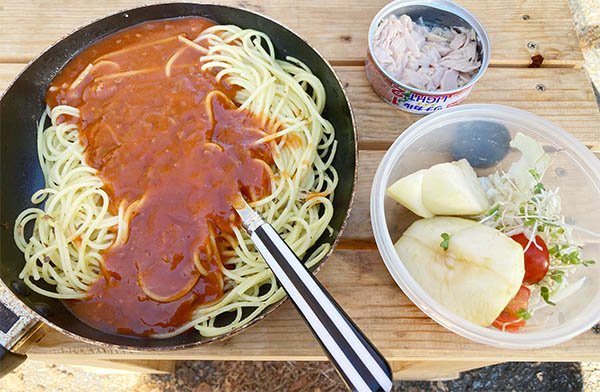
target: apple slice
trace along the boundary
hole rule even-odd
[[[465,159],[454,162],[435,165],[428,169],[424,175],[422,181],[422,199],[424,207],[429,211],[435,215],[476,215],[485,212],[490,206],[484,190],[478,180],[475,172]]]
[[[520,151],[522,155],[520,159],[512,164],[508,171],[508,175],[514,179],[519,189],[526,191],[538,181],[534,176],[532,176],[530,170],[534,169],[541,176],[551,164],[551,156],[545,152],[542,146],[534,139],[521,133],[517,133],[514,138],[510,143],[510,146]]]
[[[389,187],[386,192],[388,196],[395,200],[414,213],[422,217],[427,218],[435,216],[423,205],[422,198],[422,187],[423,177],[427,170],[423,169],[402,178]]]
[[[520,288],[525,271],[522,247],[516,242],[499,231],[474,221],[453,217],[436,217],[428,219],[421,219],[412,224],[394,245],[401,260],[417,283],[435,300],[450,311],[467,320],[479,325],[488,326],[494,321]],[[449,235],[449,240],[442,246],[442,233]]]

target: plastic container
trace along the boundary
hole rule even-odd
[[[596,233],[600,233],[600,161],[583,145],[572,136],[554,124],[527,112],[500,105],[465,105],[436,113],[419,120],[400,135],[387,152],[380,164],[374,179],[371,196],[371,221],[378,248],[390,273],[403,291],[421,310],[444,327],[464,337],[474,341],[503,348],[524,349],[550,346],[566,341],[587,330],[600,320],[600,237]],[[477,141],[486,140],[490,134],[505,126],[512,138],[518,131],[539,141],[546,151],[552,153],[553,160],[542,181],[548,190],[559,187],[563,214],[569,223],[588,231],[576,230],[574,235],[585,244],[582,251],[584,259],[595,259],[598,263],[589,267],[579,266],[576,275],[568,281],[574,282],[585,275],[585,281],[581,289],[552,307],[536,312],[525,328],[516,333],[503,332],[491,327],[482,327],[467,321],[447,310],[429,296],[411,276],[394,249],[393,244],[410,224],[419,218],[390,198],[385,196],[386,188],[400,178],[417,170],[430,167],[435,164],[454,160],[452,153],[457,141],[463,136],[464,129],[473,129],[475,124],[478,133],[471,138]],[[507,169],[521,154],[511,150],[502,160],[485,169],[476,169],[479,176],[487,175],[499,169]]]

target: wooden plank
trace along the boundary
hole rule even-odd
[[[337,250],[319,274],[319,279],[364,332],[390,361],[440,361],[453,360],[487,362],[516,361],[598,361],[600,337],[589,331],[566,343],[545,349],[531,350],[509,350],[494,348],[471,342],[441,327],[414,306],[396,285],[387,271],[377,251],[349,251]],[[56,332],[50,333],[28,353],[34,359],[59,362],[63,359],[77,357],[83,359],[154,359],[158,356],[163,360],[195,359],[202,360],[325,360],[325,356],[291,303],[287,302],[262,322],[227,340],[181,351],[141,352],[128,352],[109,350],[78,342]]]
[[[459,0],[459,2],[479,18],[488,31],[492,44],[492,64],[524,66],[529,65],[532,54],[540,53],[545,57],[544,66],[580,67],[584,62],[573,25],[572,17],[566,0],[547,1],[541,0],[532,0],[524,2],[517,0],[501,0],[490,2],[475,0]],[[292,2],[282,2],[278,0],[222,0],[218,2],[236,6],[260,12],[284,23],[309,41],[331,61],[362,62],[366,53],[368,28],[373,17],[388,0],[359,1],[331,0],[307,0]],[[0,62],[27,62],[55,41],[77,28],[103,16],[147,3],[143,0],[111,0],[99,2],[83,2],[76,0],[62,1],[59,6],[52,0],[28,1],[2,0],[0,4]],[[532,50],[527,47],[530,42],[538,47]]]
[[[591,86],[584,70],[578,69],[551,69],[547,68],[535,69],[491,68],[475,87],[465,103],[485,103],[509,105],[532,112],[558,124],[588,146],[595,146],[600,152],[600,115]],[[366,79],[363,67],[355,67],[341,66],[336,69],[345,86],[355,113],[361,149],[386,149],[403,130],[422,117],[400,111],[381,101],[372,90]],[[0,92],[4,90],[25,64],[0,64]],[[539,91],[535,86],[544,85],[544,91]]]
[[[375,248],[370,216],[370,199],[371,189],[376,170],[385,152],[383,151],[367,151],[361,150],[359,153],[359,172],[354,203],[352,207],[352,211],[349,218],[346,230],[343,235],[343,242],[340,246],[353,246],[356,248]]]
[[[176,367],[176,361],[160,360],[112,360],[106,361],[108,369],[112,369],[147,374],[174,374]]]
[[[25,68],[26,64],[18,63],[5,63],[0,65],[0,97],[4,91]]]
[[[130,373],[153,374],[175,374],[176,361],[143,359],[133,360],[122,360],[114,359],[110,360],[100,359],[84,358],[71,356],[71,357],[56,359],[56,361],[45,361],[48,363],[56,363],[62,365],[68,365],[82,368],[87,371],[95,373],[108,374]]]
[[[584,70],[572,69],[546,69],[490,68],[475,87],[464,103],[480,103],[508,105],[531,112],[557,124],[562,127],[588,146],[600,144],[600,115],[590,83]],[[336,67],[337,71],[345,85],[352,105],[355,112],[361,149],[387,148],[403,130],[423,116],[406,113],[382,102],[373,91],[367,81],[362,67]]]
[[[402,362],[393,362],[390,364],[392,368],[395,380],[426,380],[430,381],[451,380],[459,377],[461,372],[475,369],[499,363],[496,361],[490,361],[484,362],[459,360],[457,361],[424,361]]]

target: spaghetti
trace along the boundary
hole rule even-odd
[[[81,299],[86,297],[86,292],[101,272],[102,259],[101,252],[110,247],[116,238],[115,229],[123,220],[108,213],[109,198],[106,192],[102,189],[103,183],[96,175],[96,171],[85,164],[84,149],[79,141],[77,127],[66,123],[58,124],[57,118],[61,116],[79,116],[78,109],[66,106],[57,106],[51,110],[44,112],[38,125],[38,156],[44,177],[46,188],[37,191],[31,198],[32,203],[39,204],[45,201],[44,208],[30,208],[24,211],[17,217],[14,230],[14,237],[17,245],[24,254],[26,263],[19,276],[33,290],[45,296],[62,299]],[[56,288],[56,292],[45,289],[34,282],[41,279]],[[25,239],[25,227],[30,221],[34,223],[33,232],[29,238]],[[52,125],[44,130],[45,118],[49,117]]]
[[[80,65],[71,78],[76,89],[94,81],[109,90],[109,83],[125,80],[131,84],[139,82],[136,78],[165,78],[169,81],[188,80],[194,71],[212,79],[203,98],[207,114],[200,119],[208,124],[212,138],[219,142],[202,143],[202,151],[220,157],[236,149],[236,157],[253,162],[252,172],[262,173],[255,184],[245,175],[239,178],[255,185],[239,188],[250,203],[282,236],[293,250],[310,266],[319,262],[329,251],[331,245],[324,243],[305,257],[308,251],[328,229],[333,213],[332,202],[338,176],[332,164],[336,146],[333,127],[321,116],[326,98],[323,86],[304,64],[295,59],[277,60],[271,40],[263,33],[231,26],[214,25],[197,32],[188,29],[175,35],[157,35],[154,46],[142,41],[127,42],[133,51],[160,50],[163,45],[172,45],[161,69],[154,66],[142,68],[122,67],[119,58],[127,54],[128,47],[103,53],[92,62]],[[153,192],[131,195],[120,189],[118,181],[107,181],[107,170],[99,163],[106,155],[94,155],[94,145],[101,132],[92,135],[89,107],[80,113],[76,107],[58,105],[49,110],[51,125],[44,130],[45,115],[39,122],[38,149],[47,187],[32,196],[33,204],[45,203],[43,208],[30,208],[20,215],[15,226],[15,241],[25,255],[26,263],[20,277],[34,290],[45,295],[68,300],[76,315],[93,326],[104,329],[105,325],[89,321],[87,311],[79,311],[96,302],[98,282],[103,282],[103,287],[117,281],[111,274],[120,273],[111,266],[114,254],[128,247],[125,258],[135,259],[136,228],[153,198]],[[218,336],[245,325],[285,295],[249,238],[229,212],[217,219],[212,214],[198,230],[205,232],[206,241],[181,260],[168,259],[169,266],[191,265],[185,272],[188,284],[169,291],[159,281],[148,283],[138,281],[145,301],[161,311],[176,303],[179,316],[166,320],[151,316],[154,324],[143,330],[122,326],[112,332],[163,337],[173,336],[194,327],[204,336]],[[248,152],[241,152],[216,125],[223,122],[224,112],[247,125],[236,138],[244,137],[242,145]],[[127,146],[127,134],[110,127],[101,133],[119,140],[118,147]],[[25,225],[33,222],[33,235],[26,240]],[[184,18],[191,26],[206,21],[198,18]],[[38,284],[40,280],[55,287],[55,292]],[[156,161],[149,163],[150,170],[158,170]],[[184,304],[187,310],[184,317],[179,317]],[[184,154],[176,163],[186,163]],[[208,294],[206,290],[212,284],[215,289]],[[261,185],[265,174],[269,184]],[[200,282],[205,291],[198,295]],[[154,263],[143,268],[156,268]],[[110,125],[110,119],[100,123]],[[155,24],[178,22],[160,21]],[[150,181],[158,176],[149,175]]]

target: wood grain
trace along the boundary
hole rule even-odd
[[[550,69],[490,68],[483,77],[474,87],[465,103],[479,103],[508,105],[537,114],[562,127],[588,146],[600,143],[600,115],[590,83],[584,70],[574,69]],[[382,102],[373,91],[367,81],[362,67],[337,67],[336,69],[346,88],[353,108],[355,112],[361,149],[372,149],[387,148],[405,128],[423,116],[406,113]]]
[[[59,361],[48,361],[51,363],[60,363],[60,365],[67,365],[76,367],[80,367],[84,370],[90,372],[96,372],[104,374],[109,373],[126,373],[149,374],[175,374],[176,361],[149,359],[132,359],[128,360],[124,359],[113,359],[109,360],[97,359],[87,359],[81,362],[81,358],[74,356],[61,357]],[[421,370],[418,365],[416,371]],[[406,370],[412,370],[410,367]]]
[[[459,0],[458,2],[479,18],[488,31],[492,45],[492,65],[527,67],[533,54],[542,53],[545,66],[581,67],[583,59],[574,29],[571,14],[566,0],[547,1],[541,0],[501,0],[490,2],[475,0]],[[342,62],[362,62],[366,53],[368,28],[373,17],[388,0],[359,1],[329,0],[306,0],[299,2],[285,2],[277,0],[222,0],[218,3],[237,6],[262,13],[287,25],[310,42],[331,61]],[[147,3],[142,0],[115,0],[84,2],[77,0],[62,0],[59,6],[55,1],[47,0],[29,1],[1,0],[0,5],[0,62],[27,62],[55,41],[77,28],[98,18]],[[527,47],[530,42],[538,47],[532,50]]]
[[[420,311],[398,288],[388,273],[377,251],[348,251],[338,250],[324,266],[318,278],[338,301],[357,324],[391,362],[399,361],[452,360],[485,362],[516,361],[591,361],[598,360],[597,348],[600,338],[589,331],[566,343],[550,348],[534,350],[507,350],[488,347],[467,340],[443,328]],[[72,340],[56,332],[51,333],[29,352],[30,358],[58,362],[73,355],[88,359],[162,359],[283,360],[324,360],[325,356],[291,303],[287,302],[261,323],[226,341],[181,351],[136,353],[107,350]]]
[[[532,112],[558,124],[585,144],[597,148],[600,144],[600,113],[596,104],[593,91],[584,70],[580,69],[562,69],[490,68],[474,89],[465,103],[485,103],[509,105]],[[422,117],[400,111],[382,102],[373,91],[367,81],[362,66],[339,66],[336,70],[345,86],[355,113],[361,149],[387,149],[403,130]],[[25,65],[21,64],[0,64],[0,92],[4,90]],[[544,85],[544,91],[538,90],[537,85]]]
[[[445,380],[451,380],[459,377],[461,372],[495,364],[499,362],[495,361],[466,361],[459,360],[455,361],[422,361],[392,362],[391,365],[395,379],[406,380],[426,380],[430,381]]]

